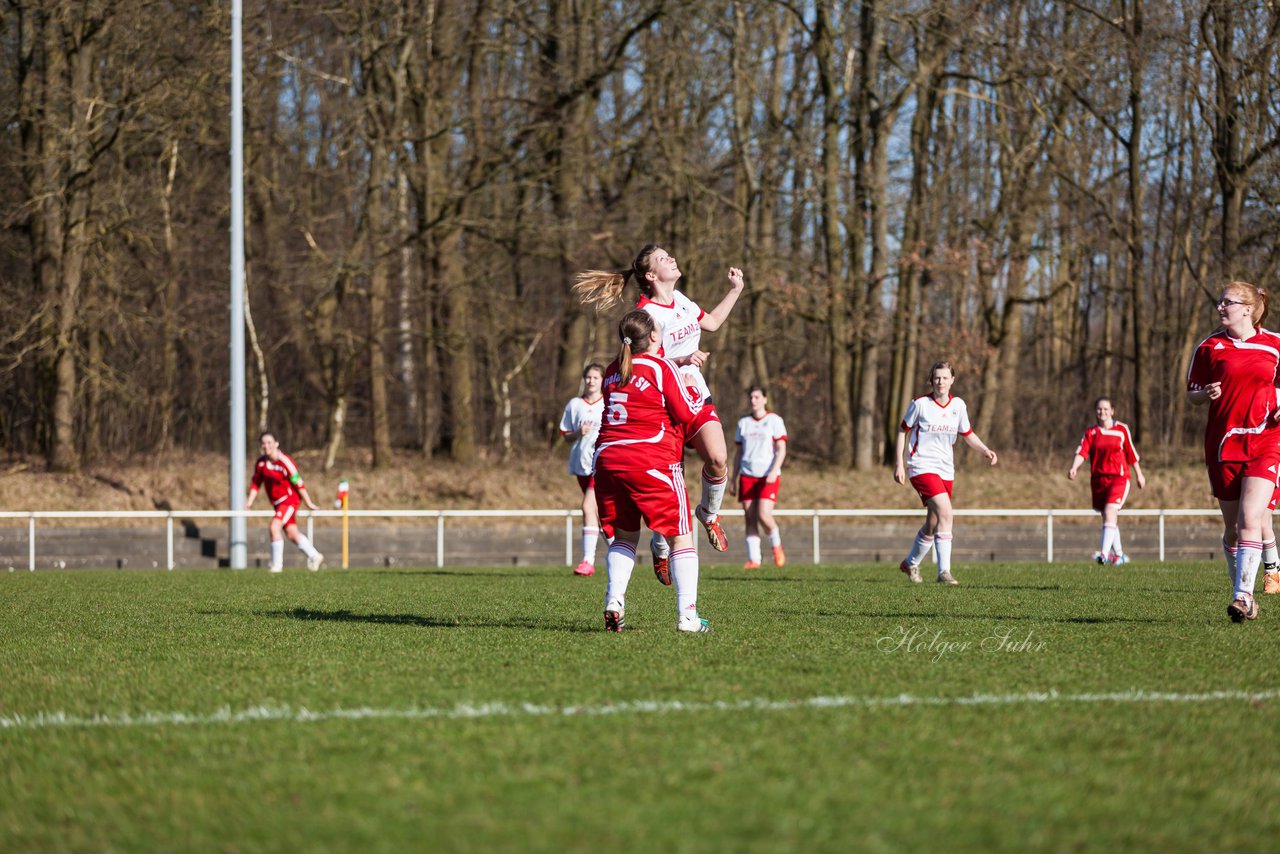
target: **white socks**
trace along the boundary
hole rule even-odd
[[[279,569],[283,567],[284,544],[284,540],[271,540],[271,547],[270,568],[275,569]]]
[[[935,535],[934,544],[937,556],[938,576],[949,573],[951,564],[952,536],[952,532],[939,532]]]
[[[595,561],[595,554],[600,531],[599,527],[592,527],[582,526],[581,533],[583,560],[593,565]]]
[[[772,531],[768,532],[770,543],[772,547],[777,547],[781,545],[781,539],[780,526],[775,525]]]
[[[702,473],[702,491],[700,504],[707,519],[716,519],[721,509],[722,503],[728,480],[727,475],[716,481],[709,480],[705,468]]]
[[[1238,598],[1245,594],[1252,596],[1255,585],[1257,572],[1262,556],[1262,543],[1258,541],[1250,541],[1240,540],[1237,545],[1237,570],[1233,593],[1233,599]]]
[[[626,593],[636,559],[635,547],[629,543],[616,541],[610,545],[606,555],[606,561],[608,580],[605,603],[605,610],[624,610]]]
[[[1262,562],[1264,566],[1273,565],[1280,561],[1280,552],[1277,551],[1276,543],[1274,539],[1263,543]]]
[[[761,563],[761,538],[758,536],[746,536],[745,539],[747,558],[749,562]]]
[[[933,546],[935,541],[933,536],[927,535],[922,532],[918,532],[913,544],[913,546],[906,560],[909,565],[914,566],[919,566]]]
[[[296,544],[300,550],[304,552],[308,558],[318,558],[320,555],[306,536],[300,533]]]
[[[1234,589],[1238,581],[1237,558],[1237,547],[1228,545],[1225,539],[1222,544],[1224,557],[1227,565],[1230,580]]]
[[[1119,535],[1118,526],[1104,523],[1102,527],[1101,552],[1103,556],[1104,560],[1114,551],[1115,554],[1121,554],[1119,543]]]
[[[682,621],[698,620],[696,603],[698,591],[699,563],[697,551],[693,547],[673,551],[670,565],[672,579],[676,594],[678,617]]]
[[[650,546],[652,555],[656,558],[667,558],[670,554],[670,546],[667,540],[662,535],[655,532],[651,537]]]

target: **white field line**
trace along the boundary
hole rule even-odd
[[[0,729],[15,730],[104,727],[140,727],[287,722],[308,723],[335,720],[462,720],[499,718],[592,716],[716,712],[772,712],[810,709],[987,706],[1066,704],[1179,704],[1222,702],[1256,702],[1280,698],[1280,690],[1186,693],[1133,690],[1123,692],[1063,694],[1054,691],[1011,694],[979,694],[958,697],[901,695],[880,697],[821,696],[791,700],[748,699],[729,701],[632,701],[598,705],[564,706],[501,703],[463,704],[445,708],[363,708],[320,710],[282,706],[257,706],[235,711],[225,707],[211,713],[155,712],[79,715],[56,712],[40,712],[27,715],[0,715]]]

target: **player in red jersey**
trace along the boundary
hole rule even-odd
[[[1280,413],[1277,388],[1280,383],[1280,337],[1262,328],[1268,310],[1269,296],[1261,287],[1235,280],[1224,287],[1216,305],[1222,328],[1199,343],[1193,353],[1187,379],[1187,397],[1194,405],[1209,405],[1204,448],[1205,460],[1213,493],[1219,501],[1224,524],[1224,548],[1233,588],[1227,616],[1234,622],[1256,619],[1258,609],[1253,594],[1263,546],[1262,540],[1267,506],[1276,488],[1276,474],[1280,461]]]
[[[922,582],[918,567],[932,547],[935,551],[938,569],[937,582],[949,586],[957,586],[958,582],[950,572],[953,518],[952,491],[954,476],[953,448],[958,438],[963,438],[967,445],[983,454],[992,466],[997,465],[997,455],[972,431],[965,401],[949,394],[955,379],[954,368],[948,360],[933,363],[929,375],[932,393],[914,399],[908,406],[895,441],[895,458],[894,481],[901,485],[910,481],[927,509],[926,520],[918,532],[908,555],[898,567],[914,583]]]
[[[674,363],[658,355],[662,338],[650,314],[635,309],[624,316],[619,325],[620,350],[617,359],[606,369],[604,385],[604,422],[597,440],[594,464],[595,487],[602,532],[612,539],[606,557],[608,580],[604,618],[607,631],[623,630],[626,591],[634,565],[641,521],[671,542],[670,569],[677,600],[677,631],[707,632],[710,626],[697,612],[698,554],[693,545],[688,497],[683,478],[683,448],[686,432],[698,421],[701,405],[689,392]]]
[[[698,420],[687,430],[687,440],[703,460],[701,499],[695,514],[704,527],[712,547],[719,551],[728,550],[728,540],[718,518],[728,478],[727,447],[723,429],[701,370],[710,354],[699,349],[701,332],[718,330],[728,317],[744,287],[743,271],[732,266],[727,273],[731,286],[729,292],[711,312],[705,312],[676,288],[682,274],[675,258],[656,244],[648,244],[641,250],[628,270],[617,272],[590,270],[578,275],[574,287],[582,301],[606,309],[619,301],[628,280],[635,278],[641,294],[637,307],[654,317],[662,337],[660,354],[677,363],[686,384],[694,388],[702,407]],[[659,560],[662,545],[654,540],[654,560]]]
[[[261,455],[256,462],[251,484],[245,504],[245,510],[251,509],[260,489],[264,488],[276,511],[270,524],[271,544],[270,573],[283,572],[283,535],[287,535],[307,556],[307,568],[315,572],[320,569],[324,559],[298,527],[296,521],[297,511],[303,500],[311,511],[320,509],[310,497],[295,462],[281,450],[274,434],[268,431],[259,435]]]
[[[1112,400],[1105,396],[1097,399],[1094,404],[1096,424],[1085,431],[1068,471],[1068,478],[1074,480],[1086,457],[1091,459],[1091,487],[1093,508],[1102,514],[1102,536],[1100,549],[1093,557],[1098,564],[1112,563],[1118,565],[1129,562],[1122,548],[1118,524],[1118,515],[1130,491],[1130,467],[1140,489],[1145,488],[1145,478],[1139,465],[1139,458],[1127,425],[1114,419],[1114,412]]]

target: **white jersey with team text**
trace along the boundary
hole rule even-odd
[[[568,462],[569,473],[578,476],[588,476],[593,473],[592,466],[596,441],[602,421],[604,409],[604,399],[602,394],[593,404],[580,396],[569,401],[565,408],[559,428],[563,436],[581,431],[579,438],[572,444]],[[583,430],[584,425],[589,425],[589,429]]]
[[[954,480],[954,466],[953,447],[958,437],[972,433],[966,403],[954,395],[944,404],[935,400],[931,394],[913,399],[903,419],[901,429],[907,433],[907,450],[906,471],[908,478],[924,474],[934,474],[944,480]]]
[[[662,335],[662,356],[677,362],[700,350],[701,320],[705,314],[699,306],[681,292],[677,291],[673,293],[672,302],[668,304],[658,303],[643,295],[636,306],[652,316]],[[678,368],[688,386],[696,389],[704,402],[711,394],[699,367],[682,363]]]
[[[748,477],[759,478],[766,477],[772,468],[775,456],[774,442],[779,440],[786,441],[787,435],[783,419],[774,412],[767,412],[762,418],[758,419],[751,415],[744,416],[738,421],[735,441],[742,445],[741,474]]]

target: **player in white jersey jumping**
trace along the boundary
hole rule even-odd
[[[936,550],[938,570],[937,581],[948,586],[959,585],[950,571],[952,544],[953,509],[951,499],[954,476],[953,447],[959,435],[968,445],[986,456],[992,466],[997,465],[997,455],[972,431],[965,401],[949,394],[955,378],[953,366],[947,361],[938,361],[930,369],[931,394],[915,398],[909,405],[896,438],[894,480],[899,484],[905,484],[909,478],[927,509],[926,521],[919,530],[910,553],[899,567],[914,582],[920,582],[919,565],[932,547]],[[904,467],[904,449],[909,453]]]
[[[602,391],[604,367],[596,362],[585,367],[583,374],[583,393],[566,404],[559,428],[565,440],[573,443],[569,455],[569,473],[575,476],[583,494],[582,503],[583,521],[581,536],[583,557],[573,573],[580,576],[593,576],[596,546],[599,538],[599,518],[594,487],[592,461],[594,456],[596,440],[602,421],[604,403]]]
[[[728,478],[727,447],[723,430],[701,369],[711,354],[699,349],[701,331],[715,332],[724,323],[744,288],[743,274],[739,268],[730,267],[727,274],[731,285],[729,292],[711,312],[705,312],[675,288],[682,275],[675,258],[656,244],[648,244],[641,250],[629,269],[617,272],[590,270],[577,275],[574,288],[583,302],[604,310],[619,302],[627,281],[634,278],[642,293],[636,307],[648,312],[663,331],[661,355],[677,363],[688,387],[695,389],[702,406],[697,421],[687,428],[686,441],[693,446],[703,461],[701,500],[694,514],[705,528],[711,545],[718,551],[727,551],[728,541],[718,518]],[[655,535],[652,546],[656,572],[660,563],[665,563],[666,544]]]
[[[740,480],[730,482],[730,489],[736,492],[744,508],[747,559],[743,569],[760,569],[762,553],[759,529],[763,527],[765,533],[770,539],[775,567],[783,567],[787,562],[782,546],[780,531],[773,517],[773,509],[778,499],[781,468],[786,455],[787,433],[784,421],[778,414],[767,409],[767,396],[762,386],[754,385],[748,391],[750,413],[738,421],[736,435],[736,449],[733,471]]]

